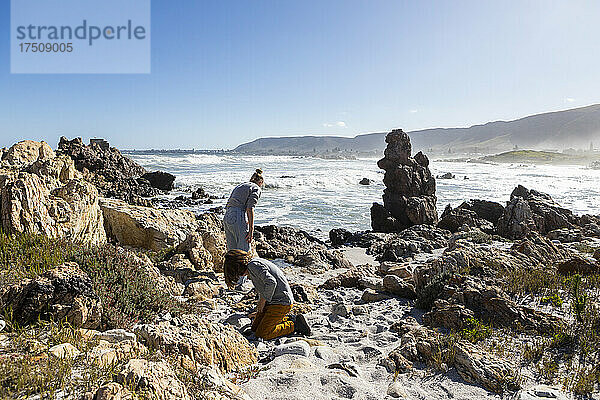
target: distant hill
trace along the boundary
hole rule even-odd
[[[497,121],[465,128],[436,128],[409,132],[414,151],[425,150],[431,153],[482,153],[489,154],[521,148],[544,150],[561,150],[567,148],[588,148],[591,142],[600,147],[600,104],[554,112],[538,114],[511,121]],[[320,154],[334,152],[367,153],[380,153],[385,147],[385,132],[364,134],[353,137],[325,136],[310,136],[262,138],[237,146],[235,152],[250,154],[279,154],[283,153],[300,154]]]
[[[479,160],[503,163],[522,163],[545,164],[573,164],[588,165],[600,160],[600,152],[581,152],[573,154],[568,154],[555,152],[526,150],[516,150],[493,155],[489,155],[479,158]]]

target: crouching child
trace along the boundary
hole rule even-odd
[[[270,261],[257,257],[252,257],[251,253],[238,249],[228,251],[225,256],[224,267],[225,282],[229,288],[233,288],[241,276],[247,276],[252,282],[256,291],[260,295],[256,315],[252,325],[252,330],[256,336],[267,340],[290,334],[310,335],[311,331],[303,315],[290,316],[286,315],[291,311],[294,300],[290,286],[282,270]]]

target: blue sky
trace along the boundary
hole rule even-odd
[[[384,131],[399,127],[408,130],[432,127],[463,126],[600,102],[600,22],[600,1],[352,1],[244,1],[152,0],[152,73],[147,75],[10,75],[9,2],[3,0],[0,11],[0,146],[7,146],[23,138],[45,140],[55,147],[60,136],[104,137],[120,148],[229,148],[257,137],[313,134],[353,136],[360,133]]]

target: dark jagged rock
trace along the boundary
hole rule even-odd
[[[147,171],[141,166],[122,154],[118,149],[94,142],[89,145],[84,145],[80,137],[70,140],[61,136],[57,153],[67,155],[74,160],[76,170],[81,171],[85,179],[95,185],[102,196],[124,200],[133,205],[148,206],[153,205],[145,198],[156,196],[163,193],[162,189],[155,188],[147,178],[155,179],[153,175],[142,177]]]
[[[563,229],[558,229],[548,232],[547,237],[553,240],[557,240],[562,243],[566,243],[579,242],[583,240],[583,235],[581,229],[571,229],[561,228]]]
[[[371,231],[356,232],[354,233],[342,228],[331,229],[329,233],[330,242],[333,247],[337,247],[346,246],[355,247],[370,248],[373,244],[384,241],[388,234],[369,232]]]
[[[6,288],[0,295],[0,308],[4,310],[11,308],[16,322],[20,325],[35,323],[39,318],[43,319],[66,320],[74,326],[92,329],[99,327],[101,320],[102,307],[100,299],[93,289],[92,280],[74,263],[66,263],[56,268],[48,271],[32,280],[26,280],[16,285]]]
[[[279,258],[296,265],[307,268],[309,270],[316,272],[334,268],[339,268],[350,267],[351,265],[345,258],[342,253],[336,250],[329,250],[322,241],[304,231],[295,229],[290,227],[280,227],[273,225],[255,226],[254,238],[256,249],[259,256],[271,259]]]
[[[379,168],[385,170],[384,183],[386,187],[383,197],[384,206],[374,203],[371,209],[371,224],[374,231],[379,232],[398,232],[413,225],[426,224],[435,224],[437,220],[435,189],[435,180],[428,168],[429,160],[421,151],[411,158],[411,145],[409,136],[400,129],[391,131],[386,137],[387,146],[384,153],[384,158],[378,161]]]
[[[198,188],[192,192],[191,198],[194,200],[196,200],[209,197],[202,187],[200,187]]]
[[[438,299],[434,303],[432,310],[423,316],[424,323],[434,327],[442,327],[448,329],[459,329],[466,325],[469,318],[474,317],[486,323],[492,323],[496,326],[509,327],[515,327],[544,334],[553,333],[562,323],[560,319],[551,315],[517,304],[505,293],[498,287],[488,283],[484,280],[473,277],[454,276],[443,289]]]
[[[363,180],[362,178],[360,182],[359,180],[359,184],[362,185],[370,185],[371,181],[371,180],[367,178],[363,178]]]
[[[165,172],[159,171],[149,173],[145,173],[141,178],[145,179],[149,182],[151,186],[157,189],[164,191],[170,191],[174,189],[174,182],[176,178],[174,175]]]
[[[446,172],[448,173],[438,175],[436,178],[439,179],[454,179],[455,177],[455,175],[449,172]]]
[[[429,289],[443,284],[448,277],[460,272],[480,277],[493,278],[497,276],[500,271],[515,271],[520,269],[553,268],[555,264],[572,258],[575,254],[560,245],[556,245],[546,238],[538,234],[534,233],[528,237],[517,242],[508,250],[503,250],[487,244],[478,244],[468,240],[460,239],[452,241],[441,257],[416,268],[413,275],[416,284],[417,294],[421,297],[427,297]],[[433,299],[428,299],[431,304]]]
[[[435,249],[446,247],[451,234],[449,231],[429,225],[416,225],[397,233],[391,233],[384,236],[383,238],[373,242],[369,248],[368,252],[374,256],[379,261],[401,261],[418,253],[430,253]]]
[[[562,262],[557,265],[557,270],[559,274],[566,275],[570,275],[577,274],[584,275],[597,274],[600,270],[600,265],[596,262],[580,257],[574,257],[566,261]]]
[[[510,239],[519,239],[534,231],[546,234],[551,231],[562,228],[574,229],[579,223],[578,218],[572,214],[570,210],[563,208],[553,201],[550,195],[534,190],[530,190],[520,185],[515,188],[511,194],[511,199],[508,203],[502,216],[498,221],[498,233],[503,236]]]
[[[476,227],[487,233],[494,233],[494,226],[497,222],[504,212],[504,207],[498,203],[484,200],[473,199],[464,202],[454,209],[449,205],[445,209],[437,226],[455,233],[465,227],[471,228]]]
[[[478,228],[485,232],[489,232],[493,231],[493,225],[488,221],[479,218],[475,212],[465,208],[459,207],[453,209],[450,204],[446,206],[437,227],[448,230],[453,233],[470,228]]]
[[[77,138],[69,140],[65,137],[61,137],[58,148],[59,153],[68,155],[74,160],[76,169],[82,171],[85,169],[103,176],[107,179],[117,180],[117,179],[138,177],[146,173],[144,168],[130,159],[122,155],[120,151],[115,148],[109,148],[93,143],[88,146],[84,145],[81,138]]]
[[[504,208],[500,203],[485,200],[475,199],[470,200],[462,203],[458,208],[466,209],[475,212],[479,218],[486,220],[492,223],[492,224],[496,224],[498,220],[504,212]]]
[[[333,229],[329,232],[329,236],[332,246],[337,247],[342,246],[349,242],[349,241],[353,235],[353,233],[349,231],[342,228],[337,229]]]

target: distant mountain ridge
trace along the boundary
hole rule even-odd
[[[588,148],[592,141],[596,146],[600,145],[600,103],[589,106],[559,111],[537,114],[510,121],[496,121],[464,128],[435,128],[408,132],[415,151],[424,150],[434,153],[492,153],[519,148],[541,149]],[[327,136],[309,136],[260,138],[237,146],[233,151],[248,154],[276,154],[281,153],[304,154],[334,152],[344,152],[359,153],[382,152],[385,147],[385,136],[387,132],[363,134],[353,137]]]

